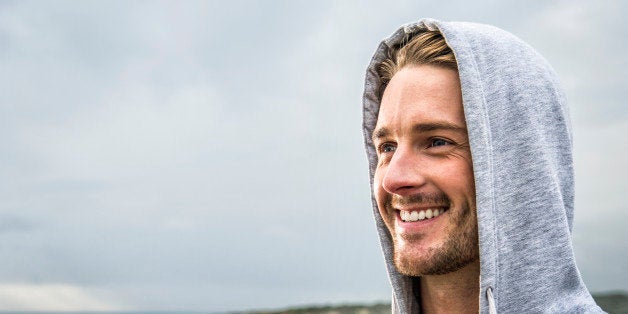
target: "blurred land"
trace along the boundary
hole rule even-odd
[[[387,303],[377,303],[375,304],[367,304],[361,305],[357,304],[351,305],[325,306],[317,306],[294,308],[290,308],[281,310],[267,311],[255,311],[235,313],[236,314],[390,314],[390,305]],[[608,313],[615,314],[623,313],[628,314],[628,294],[622,293],[609,293],[605,294],[597,294],[593,296],[599,306]]]
[[[593,296],[599,306],[604,310],[609,313],[628,313],[628,295],[624,293],[613,293],[594,295]]]

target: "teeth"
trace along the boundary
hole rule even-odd
[[[428,210],[415,211],[409,212],[411,211],[400,211],[400,216],[402,220],[408,222],[412,222],[421,220],[428,219],[439,216],[440,215],[445,211],[444,209],[438,210],[440,209],[426,209]]]
[[[410,218],[410,212],[406,211],[401,211],[402,217],[403,220],[408,221]]]
[[[412,211],[410,215],[409,220],[414,221],[418,220],[419,218],[419,213],[416,211]]]
[[[433,217],[433,213],[431,209],[427,209],[425,214],[426,218],[430,219],[431,218]]]

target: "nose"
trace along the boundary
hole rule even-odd
[[[384,190],[391,194],[396,194],[402,196],[406,196],[416,194],[421,187],[425,185],[426,179],[424,172],[425,165],[421,165],[421,161],[418,155],[411,149],[404,149],[398,147],[387,166],[382,182],[382,186]]]

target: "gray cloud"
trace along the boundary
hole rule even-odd
[[[0,260],[0,283],[63,284],[81,288],[96,300],[109,300],[116,308],[228,310],[310,303],[389,299],[388,285],[371,216],[366,158],[362,150],[360,101],[365,67],[378,41],[402,24],[423,16],[490,23],[514,32],[532,44],[550,60],[565,83],[574,119],[578,189],[574,240],[582,274],[592,290],[628,289],[626,276],[604,263],[624,264],[625,236],[618,222],[625,218],[621,196],[626,187],[621,175],[627,172],[622,160],[628,151],[621,136],[627,131],[625,110],[618,103],[626,80],[623,59],[607,57],[609,51],[623,51],[626,26],[618,17],[620,4],[608,2],[595,7],[588,3],[489,1],[471,7],[461,1],[445,4],[407,2],[392,6],[375,2],[269,3],[239,1],[230,3],[196,2],[57,2],[53,3],[7,2],[0,11],[0,77],[1,155],[0,250],[12,258]],[[597,44],[583,48],[581,38]]]

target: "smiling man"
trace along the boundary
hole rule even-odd
[[[565,102],[552,69],[534,50],[513,35],[491,26],[466,23],[446,23],[429,19],[404,26],[380,44],[367,71],[364,99],[364,134],[370,166],[375,215],[393,289],[393,313],[560,312],[600,312],[580,278],[573,256],[571,237],[573,213],[573,179],[570,126]]]

